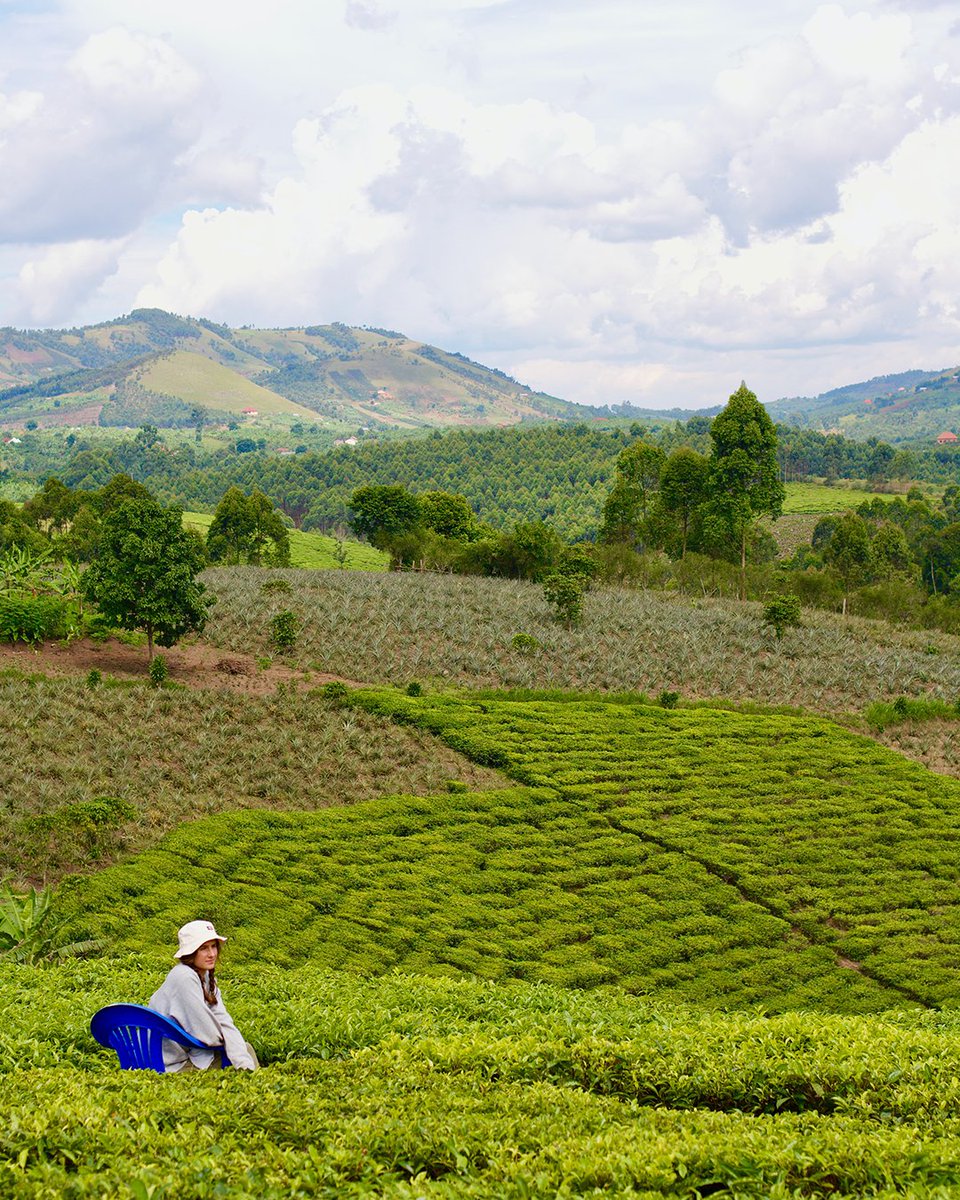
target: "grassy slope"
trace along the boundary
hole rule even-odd
[[[10,871],[49,879],[155,843],[162,832],[199,815],[250,806],[311,810],[404,791],[431,792],[453,778],[475,787],[495,784],[499,777],[474,766],[429,738],[399,729],[384,720],[357,713],[349,720],[323,703],[290,693],[278,697],[149,689],[144,686],[106,686],[90,691],[80,681],[9,678],[0,679],[0,739],[19,750],[0,761],[0,874]],[[117,834],[84,818],[83,805],[106,795],[131,803],[137,814]]]
[[[784,983],[802,1003],[835,984],[834,1000],[870,1006],[904,994],[835,964],[851,936],[885,976],[882,946],[892,936],[934,991],[956,904],[937,910],[956,877],[942,860],[942,829],[911,858],[911,842],[953,794],[897,759],[803,721],[781,729],[764,754],[757,739],[676,739],[641,752],[639,730],[618,733],[591,770],[578,737],[610,706],[588,703],[561,739],[562,759],[526,724],[507,737],[509,769],[546,774],[552,798],[542,788],[385,800],[312,817],[253,812],[182,827],[161,849],[73,888],[98,890],[103,909],[144,908],[133,929],[150,932],[145,962],[121,960],[3,974],[0,1001],[8,1020],[0,1054],[7,1133],[0,1141],[0,1191],[18,1199],[88,1195],[223,1196],[502,1196],[619,1194],[692,1197],[696,1187],[746,1197],[829,1196],[954,1197],[960,1156],[960,1055],[954,1016],[848,1018],[715,1016],[613,996],[502,984],[238,967],[245,953],[276,950],[292,917],[287,949],[300,954],[301,929],[335,928],[316,955],[366,969],[401,957],[405,928],[435,957],[433,971],[472,971],[460,919],[472,912],[493,936],[466,927],[476,955],[512,974],[570,971],[570,947],[598,944],[573,965],[591,983],[636,934],[634,908],[671,915],[667,941],[678,952],[673,996],[697,985],[689,957],[726,955],[740,993]],[[300,579],[310,620],[304,652],[349,658],[373,677],[521,675],[623,687],[618,635],[652,684],[679,678],[692,694],[776,692],[800,702],[861,708],[878,694],[928,690],[952,698],[960,668],[954,639],[826,618],[782,648],[759,646],[751,608],[620,594],[589,597],[592,649],[552,625],[531,586],[344,573]],[[376,741],[357,712],[318,714],[316,700],[290,698],[213,708],[177,693],[118,692],[130,701],[87,722],[91,696],[73,685],[10,683],[1,714],[19,714],[6,739],[19,746],[35,727],[46,731],[7,782],[22,785],[21,813],[128,785],[133,799],[210,774],[194,811],[230,800],[237,764],[274,797],[274,783],[325,783],[327,758],[305,772],[301,752],[319,736]],[[236,933],[225,973],[231,1010],[271,1066],[257,1075],[160,1080],[121,1075],[85,1032],[89,1013],[105,1001],[145,999],[162,975],[172,924],[195,914],[199,894]],[[744,753],[783,763],[792,806],[767,805],[766,817],[807,820],[812,837],[781,838],[812,882],[806,895],[774,859],[755,854],[758,832],[770,848],[776,830],[734,799]],[[271,611],[254,571],[210,573],[222,597],[214,629],[239,648],[256,649]],[[707,794],[713,829],[681,808],[670,817],[633,786],[651,761],[700,770],[694,795]],[[673,855],[647,841],[653,892],[624,907],[620,889],[635,888],[639,822],[678,827],[687,844]],[[875,780],[888,810],[846,820],[832,773],[840,767],[855,793]],[[517,708],[482,702],[458,736],[495,744],[510,731],[500,717]],[[736,886],[778,883],[801,904],[783,919]],[[471,834],[487,828],[499,892],[484,900]],[[609,929],[580,942],[563,938],[580,897]],[[524,924],[518,905],[560,871],[572,882]],[[546,651],[530,661],[509,651],[509,632],[526,624],[546,635]],[[865,896],[850,931],[823,904],[825,878],[841,897]],[[732,882],[694,871],[709,840],[731,855]],[[844,836],[844,874],[830,873],[821,803]],[[459,709],[429,700],[418,706],[439,730]],[[111,780],[82,778],[91,755],[116,766]],[[623,829],[599,825],[608,785]],[[714,793],[701,771],[734,755]],[[666,727],[699,714],[650,710]],[[270,738],[303,737],[278,759]],[[291,886],[291,902],[271,909],[270,895]],[[446,902],[452,880],[464,890],[458,907]],[[415,886],[424,863],[432,869],[429,889]],[[125,877],[135,893],[120,900],[116,887]],[[73,771],[68,798],[57,772]],[[898,880],[921,890],[895,896]],[[218,866],[201,876],[198,857]],[[309,864],[298,881],[289,864]]]
[[[8,1117],[0,1145],[0,1193],[21,1200],[75,1196],[484,1196],[581,1195],[692,1196],[697,1188],[759,1198],[858,1196],[953,1198],[960,1147],[960,1044],[954,1016],[713,1015],[624,996],[507,984],[239,965],[251,953],[382,971],[396,961],[435,972],[544,976],[587,984],[611,978],[613,961],[703,1005],[755,1001],[782,981],[789,1002],[840,1008],[904,1002],[905,988],[942,989],[954,928],[954,791],[869,744],[801,719],[642,709],[587,702],[568,707],[407,699],[390,697],[459,743],[544,786],[380,800],[314,815],[251,811],[181,826],[159,849],[71,888],[106,913],[126,913],[143,957],[12,972],[1,977],[0,1100]],[[763,642],[751,608],[622,593],[588,597],[588,635],[581,641],[552,624],[535,587],[486,581],[292,572],[310,620],[302,653],[351,661],[375,678],[511,676],[621,680],[633,658],[651,686],[679,678],[691,693],[776,691],[801,702],[862,708],[878,694],[929,690],[948,699],[959,689],[955,640],[901,634],[873,624],[822,619],[779,649]],[[294,806],[397,787],[414,762],[477,787],[460,757],[440,768],[436,742],[392,742],[384,721],[288,694],[271,702],[9,681],[0,707],[8,744],[28,744],[4,785],[22,817],[108,793],[152,802],[120,837],[149,842],[168,822],[235,802]],[[197,896],[234,936],[223,972],[230,1008],[269,1066],[259,1073],[160,1080],[121,1074],[85,1029],[101,1002],[146,999],[166,969],[170,929],[197,912]],[[209,572],[222,599],[214,615],[218,636],[256,653],[272,608],[258,571]],[[542,632],[546,650],[530,661],[510,651],[509,635],[520,626]],[[83,851],[85,831],[66,822],[56,832],[68,852]],[[618,713],[629,721],[606,749],[600,735]],[[866,970],[837,966],[842,949]]]
[[[788,483],[785,485],[786,497],[784,507],[784,514],[810,513],[821,514],[839,512],[855,508],[865,501],[877,498],[885,500],[890,499],[889,495],[858,488],[839,486],[831,487],[807,483]]]
[[[203,355],[184,350],[156,359],[139,374],[140,382],[148,389],[178,398],[188,403],[208,404],[217,409],[240,414],[244,408],[251,407],[266,414],[287,414],[300,419],[316,420],[314,412],[247,379],[228,367]]]
[[[0,1049],[0,1099],[7,1117],[0,1147],[0,1190],[12,1200],[59,1200],[61,1196],[322,1197],[561,1197],[615,1195],[689,1197],[710,1192],[745,1198],[908,1196],[948,1200],[957,1177],[960,1035],[955,1017],[856,1018],[717,1016],[556,989],[392,977],[373,981],[320,971],[223,970],[229,1005],[269,1066],[253,1076],[231,1072],[167,1078],[117,1071],[114,1055],[93,1044],[85,1026],[94,1009],[117,998],[144,1000],[162,976],[166,964],[128,961],[35,971],[14,968],[0,982],[6,1030]]]
[[[340,565],[336,559],[337,539],[326,535],[290,529],[291,567],[305,569],[339,569]],[[345,539],[342,544],[346,554],[343,569],[367,571],[385,571],[389,564],[389,556],[367,544]],[[212,521],[212,514],[184,512],[184,524],[195,528],[205,535]]]

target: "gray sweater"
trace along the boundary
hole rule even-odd
[[[200,976],[193,968],[178,962],[170,971],[161,987],[151,997],[149,1006],[156,1011],[175,1020],[189,1033],[212,1049],[198,1049],[182,1047],[169,1040],[163,1041],[163,1053],[166,1070],[172,1072],[182,1070],[189,1060],[197,1069],[207,1069],[215,1060],[214,1049],[223,1047],[234,1067],[249,1070],[255,1069],[256,1063],[223,1003],[219,988],[216,993],[216,1005],[210,1006],[205,1002]]]

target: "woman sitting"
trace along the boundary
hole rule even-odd
[[[233,1067],[254,1071],[259,1065],[255,1053],[237,1029],[223,1003],[214,973],[221,945],[226,939],[218,934],[210,921],[197,920],[184,925],[178,932],[177,964],[171,969],[164,982],[150,999],[150,1008],[173,1019],[208,1048],[201,1049],[182,1047],[168,1040],[162,1044],[166,1072],[206,1068],[222,1062],[220,1055],[223,1049]]]

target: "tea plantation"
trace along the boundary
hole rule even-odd
[[[717,1015],[615,995],[538,986],[391,976],[369,979],[310,966],[291,970],[223,965],[224,984],[235,1018],[255,1036],[264,1067],[258,1074],[212,1071],[183,1077],[118,1071],[114,1055],[95,1046],[85,1029],[91,1011],[117,997],[143,1000],[161,976],[165,964],[130,957],[47,969],[11,968],[0,979],[4,1027],[0,1043],[0,1194],[19,1200],[57,1200],[61,1197],[405,1197],[700,1197],[954,1197],[960,1149],[960,1021],[955,1014],[914,1013],[876,1017]]]
[[[183,825],[134,861],[64,885],[62,903],[76,913],[76,937],[107,936],[124,948],[162,947],[203,896],[208,915],[237,931],[237,956],[288,965],[311,961],[356,971],[468,972],[491,979],[520,978],[582,988],[605,984],[713,1008],[761,1004],[772,1010],[809,1007],[838,1012],[867,1012],[902,1004],[952,1004],[960,999],[954,965],[960,955],[960,782],[942,779],[876,744],[816,719],[700,708],[668,710],[649,704],[586,700],[418,697],[376,690],[354,695],[353,703],[433,731],[476,761],[500,768],[524,786],[498,791],[395,798],[315,814],[245,811]]]
[[[318,811],[227,810],[179,825],[134,859],[61,883],[56,900],[69,937],[104,939],[100,957],[36,968],[6,965],[0,978],[0,1195],[15,1197],[582,1197],[956,1197],[960,1188],[960,785],[819,717],[709,705],[664,707],[635,696],[535,693],[408,694],[387,688],[301,696],[295,709],[341,703],[342,724],[396,725],[509,781],[483,791],[452,779],[440,794],[391,796]],[[88,1035],[89,1016],[105,1002],[147,1000],[169,965],[174,930],[201,910],[231,935],[220,976],[233,1017],[258,1049],[264,1070],[171,1076],[124,1072]]]

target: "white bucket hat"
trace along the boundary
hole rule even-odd
[[[195,920],[181,927],[178,932],[178,949],[174,957],[180,959],[191,954],[207,941],[215,939],[222,944],[227,939],[217,933],[212,923],[204,920]]]

